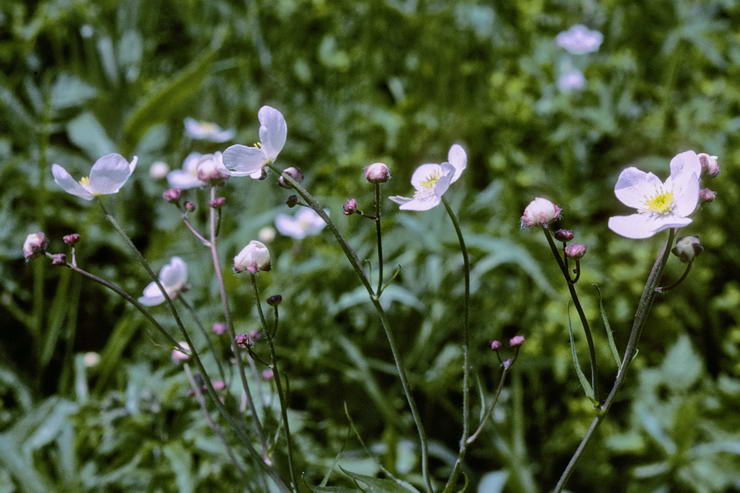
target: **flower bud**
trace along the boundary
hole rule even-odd
[[[292,208],[296,206],[298,202],[298,196],[296,195],[291,195],[287,198],[286,203],[289,208]]]
[[[164,191],[162,195],[164,200],[170,203],[177,203],[180,199],[182,195],[181,189],[176,188],[172,188]]]
[[[383,163],[375,163],[368,166],[364,169],[364,175],[367,180],[371,183],[382,183],[387,182],[390,178],[390,172],[388,166]]]
[[[24,257],[26,261],[29,261],[44,253],[48,244],[48,239],[43,232],[39,232],[27,235],[22,248]]]
[[[697,256],[703,252],[703,248],[698,237],[694,236],[688,236],[678,239],[672,251],[672,253],[678,257],[682,262],[687,263],[691,262]]]
[[[270,253],[266,246],[261,242],[253,240],[248,243],[234,258],[233,268],[236,273],[247,271],[254,274],[260,271],[269,271],[271,267],[270,264]]]
[[[245,348],[251,346],[253,343],[253,341],[247,333],[241,333],[236,335],[234,339],[234,344],[238,347]]]
[[[343,211],[344,215],[351,215],[357,212],[358,208],[356,199],[352,198],[346,201],[343,205]]]
[[[304,175],[302,171],[295,167],[290,167],[284,170],[283,170],[282,174],[288,176],[298,183],[302,183],[304,179]],[[291,189],[293,187],[283,178],[285,177],[281,175],[278,180],[278,185],[282,187],[287,189]]]
[[[574,237],[575,236],[573,232],[573,231],[565,229],[559,229],[554,233],[554,237],[558,240],[562,242],[566,242],[571,241]]]
[[[227,327],[225,323],[219,322],[213,323],[211,329],[213,333],[217,335],[221,335],[225,333],[227,331]]]
[[[277,294],[269,297],[268,297],[266,301],[267,301],[268,305],[272,306],[276,306],[281,304],[283,299],[281,294]]]
[[[181,351],[177,347],[171,351],[171,359],[176,363],[186,361],[190,359],[189,355]],[[179,347],[185,350],[190,351],[189,345],[185,342],[180,341],[182,342],[178,342]]]
[[[509,345],[510,347],[515,348],[521,346],[525,341],[525,337],[521,335],[519,335],[512,337],[509,341]]]
[[[226,387],[226,383],[222,380],[214,380],[212,383],[214,389],[217,390],[222,390]]]
[[[63,236],[63,242],[68,245],[73,245],[80,241],[80,235],[76,233],[73,233]]]
[[[502,362],[502,367],[506,370],[510,368],[513,363],[513,359],[509,358],[511,359],[506,359],[506,360]]]
[[[711,202],[715,200],[716,198],[716,192],[710,189],[706,188],[699,190],[699,198],[701,202]]]
[[[169,168],[168,164],[162,161],[156,161],[150,165],[149,170],[149,174],[151,178],[155,180],[159,180],[165,178],[169,172]]]
[[[226,198],[224,197],[216,197],[216,198],[210,201],[209,202],[209,206],[215,209],[217,209],[223,206],[226,202]]]
[[[720,167],[718,163],[718,157],[709,155],[705,153],[699,153],[698,156],[703,172],[704,172],[711,177],[716,177],[720,172]]]
[[[196,207],[196,206],[193,202],[189,201],[185,201],[183,205],[186,211],[191,212],[195,211]]]
[[[276,230],[271,226],[265,226],[259,230],[258,235],[258,239],[264,243],[270,242],[274,240],[276,236]]]
[[[502,343],[501,342],[497,340],[494,340],[490,342],[490,347],[492,351],[497,351],[502,347]]]
[[[261,339],[262,335],[260,331],[256,329],[253,329],[249,331],[248,335],[253,344],[254,343]]]
[[[66,255],[63,253],[56,253],[51,255],[51,261],[52,265],[65,265],[66,263]]]
[[[580,243],[574,243],[566,246],[564,250],[565,252],[565,256],[569,258],[580,259],[586,254],[587,250],[587,245]]]
[[[270,368],[266,368],[268,369],[263,370],[261,374],[261,378],[264,380],[270,380],[274,378],[274,371]]]
[[[197,178],[201,181],[214,186],[218,185],[222,185],[229,176],[223,164],[221,153],[216,153],[214,154],[207,154],[202,156],[197,164],[196,171]]]
[[[521,227],[546,226],[559,217],[562,211],[561,208],[550,201],[546,199],[538,197],[531,201],[525,209],[521,219]]]

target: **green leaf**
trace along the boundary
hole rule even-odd
[[[92,113],[86,112],[73,119],[67,126],[67,132],[68,136],[73,143],[84,151],[90,159],[94,160],[106,154],[111,153],[116,151],[116,147],[107,134],[105,130]]]
[[[42,367],[46,367],[52,356],[54,351],[62,329],[64,319],[69,310],[75,308],[78,300],[72,300],[70,295],[69,286],[71,270],[65,268],[61,273],[58,286],[53,300],[51,306],[49,316],[48,329],[43,339],[43,347],[40,358],[40,363]]]
[[[594,282],[593,285],[596,290],[599,300],[599,308],[603,324],[607,335],[610,351],[618,368],[621,364],[621,358],[615,342],[612,330],[604,307],[602,295],[598,285]]]
[[[569,300],[567,309],[568,313],[568,327],[571,351],[573,362],[578,378],[586,396],[593,401],[595,400],[593,390],[584,373],[581,368],[576,351],[572,327],[572,323],[570,315],[570,302]]]
[[[97,92],[94,88],[75,76],[67,73],[61,73],[51,88],[50,103],[53,108],[58,110],[82,105],[88,100],[96,96]]]
[[[189,452],[183,446],[180,442],[173,442],[165,445],[163,451],[165,456],[169,461],[172,467],[179,493],[191,493],[195,491],[196,482],[194,477],[192,476],[193,468],[192,458]]]
[[[661,374],[666,384],[674,391],[683,391],[687,390],[699,379],[703,372],[702,362],[698,355],[694,351],[688,336],[682,334],[676,343],[671,347],[663,361],[661,368]]]
[[[494,471],[485,474],[481,479],[477,491],[479,493],[499,493],[503,492],[509,475],[508,471]]]
[[[389,479],[382,479],[355,473],[346,470],[340,467],[341,470],[347,475],[353,479],[366,485],[368,489],[366,491],[369,493],[410,493],[408,492],[418,493],[418,490],[406,482]]]

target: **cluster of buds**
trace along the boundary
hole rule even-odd
[[[501,357],[498,351],[503,348],[503,343],[497,340],[492,340],[489,344],[490,349],[495,352],[504,369],[508,369],[513,363],[515,359],[508,359],[501,361]],[[521,335],[517,335],[509,339],[508,344],[510,348],[514,349],[518,352],[519,348],[523,345],[525,341],[525,337]]]
[[[521,227],[524,228],[538,226],[546,227],[561,216],[562,209],[550,201],[544,198],[539,197],[531,201],[525,209],[521,219]]]
[[[278,178],[278,185],[283,188],[290,189],[292,188],[291,184],[286,180],[283,175],[290,177],[294,181],[298,183],[302,183],[304,179],[304,174],[299,168],[295,167],[290,167],[282,171],[282,175]]]
[[[704,249],[700,242],[699,238],[696,236],[688,236],[678,239],[671,252],[678,257],[681,262],[688,263],[692,262],[694,258],[702,253]]]
[[[239,273],[246,271],[255,274],[260,271],[269,271],[271,268],[271,262],[270,253],[266,246],[260,241],[252,240],[233,258],[233,268],[234,272]]]

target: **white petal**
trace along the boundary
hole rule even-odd
[[[682,182],[689,179],[693,173],[697,177],[701,175],[701,165],[697,154],[693,151],[686,151],[674,156],[671,160],[670,165],[671,173],[670,177],[673,182]]]
[[[420,199],[413,199],[401,205],[398,209],[402,210],[425,211],[435,207],[439,204],[441,200],[438,196],[434,195],[429,195],[428,198]]]
[[[193,152],[188,154],[184,160],[182,165],[182,169],[187,172],[195,176],[197,172],[197,166],[200,161],[202,157],[202,154],[197,152]]]
[[[409,197],[399,196],[389,196],[388,198],[392,201],[396,203],[401,205],[406,203],[412,201],[413,199]]]
[[[267,159],[264,151],[256,147],[250,147],[242,145],[232,145],[225,150],[223,154],[223,161],[230,174],[234,176],[249,176],[261,172],[262,168],[266,163]]]
[[[277,229],[282,235],[294,238],[299,240],[305,238],[305,232],[294,218],[285,214],[278,214],[275,220],[275,224]]]
[[[135,171],[138,163],[138,156],[134,156],[132,160],[129,164],[130,175],[131,174]]]
[[[184,118],[185,134],[186,136],[195,139],[199,139],[203,137],[203,132],[200,123],[196,120],[190,117]]]
[[[128,179],[131,174],[132,170],[129,162],[119,154],[109,154],[102,157],[95,162],[90,173],[90,188],[93,193],[98,194],[112,194],[118,192]]]
[[[271,160],[275,160],[285,144],[287,135],[287,124],[281,112],[276,109],[269,106],[263,106],[258,113],[258,118],[261,125],[259,131],[260,140],[266,156]]]
[[[187,266],[181,258],[176,256],[171,258],[170,263],[164,266],[159,273],[160,280],[165,288],[169,291],[170,289],[179,290],[187,281]]]
[[[422,182],[426,182],[433,178],[438,178],[442,176],[443,172],[442,168],[439,164],[427,163],[419,166],[414,172],[411,178],[411,182],[414,188],[418,190],[429,190],[429,187],[422,186]]]
[[[609,219],[608,225],[610,229],[619,235],[634,239],[641,239],[650,237],[659,232],[665,229],[672,228],[679,228],[688,225],[692,219],[679,217],[674,215],[659,215],[647,213],[641,213],[628,216],[616,216]]]
[[[61,166],[57,164],[53,164],[52,171],[55,183],[68,193],[77,196],[86,200],[92,200],[93,196]]]
[[[196,187],[205,186],[205,183],[197,179],[197,177],[183,170],[175,170],[168,173],[167,178],[169,185],[174,188],[185,189],[195,188]]]
[[[618,199],[627,206],[639,209],[644,208],[645,201],[653,196],[662,184],[661,180],[653,174],[642,171],[634,167],[630,167],[623,170],[620,174],[615,187],[614,192]]]
[[[434,187],[434,193],[436,196],[441,198],[446,191],[454,180],[454,177],[456,173],[456,169],[449,163],[443,163],[441,166],[443,175],[437,182]]]
[[[233,129],[229,129],[225,130],[221,130],[213,134],[210,138],[211,141],[220,143],[228,141],[233,139],[235,132]]]
[[[152,282],[146,286],[143,292],[143,296],[138,299],[140,303],[146,306],[155,306],[160,304],[164,302],[165,298],[158,286],[153,282]]]
[[[455,144],[448,150],[448,161],[455,169],[454,176],[452,177],[451,184],[458,180],[467,165],[467,156],[465,150],[459,144]]]
[[[690,176],[681,183],[673,183],[672,188],[674,196],[675,204],[673,211],[674,214],[684,217],[689,215],[694,212],[698,203],[700,186],[699,175],[695,174]]]

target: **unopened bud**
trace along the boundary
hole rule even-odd
[[[247,347],[251,346],[253,342],[249,335],[245,333],[241,333],[236,335],[234,339],[234,344],[238,347],[246,348]]]
[[[672,253],[678,257],[682,262],[687,263],[691,262],[697,256],[703,252],[703,248],[698,237],[694,236],[687,236],[679,239],[672,250]]]
[[[525,337],[521,335],[519,335],[512,337],[509,341],[509,345],[510,347],[515,348],[521,346],[525,341]]]
[[[261,339],[262,335],[260,331],[256,329],[253,329],[249,331],[248,335],[253,344],[254,343]]]
[[[283,299],[282,295],[278,294],[270,296],[266,299],[267,303],[271,306],[276,306],[281,304]]]
[[[720,172],[720,167],[718,163],[718,156],[712,156],[705,153],[699,153],[698,156],[703,172],[704,172],[711,177],[717,176]]]
[[[366,167],[364,171],[364,175],[367,180],[371,183],[382,183],[387,182],[390,178],[390,172],[388,166],[383,163],[375,163]]]
[[[62,239],[65,244],[69,245],[73,245],[80,241],[80,235],[76,233],[71,233],[73,234],[64,235]]]
[[[531,201],[525,209],[521,219],[521,227],[546,226],[559,217],[562,211],[561,208],[556,205],[552,202],[546,199],[538,197]]]
[[[211,329],[213,333],[217,335],[221,335],[225,333],[227,331],[227,327],[225,323],[219,322],[213,323]]]
[[[226,202],[226,198],[224,197],[216,197],[216,198],[210,201],[209,202],[209,206],[213,208],[217,209],[223,206]]]
[[[344,215],[351,215],[357,212],[358,208],[356,199],[352,198],[346,201],[343,205],[343,211]]]
[[[271,269],[270,262],[270,252],[264,244],[258,241],[251,241],[234,257],[233,268],[237,274],[246,270],[255,275],[258,271],[268,271]]]
[[[513,363],[513,359],[506,359],[506,360],[502,362],[502,367],[506,370],[508,370],[511,366]]]
[[[164,200],[171,203],[175,203],[179,201],[182,195],[181,189],[176,188],[172,188],[164,191],[162,195]]]
[[[40,232],[27,235],[22,248],[25,260],[28,261],[44,253],[48,244],[48,239],[43,232]]]
[[[282,171],[281,175],[278,180],[278,185],[282,187],[291,190],[292,186],[282,175],[286,175],[296,182],[299,183],[303,182],[304,178],[304,173],[298,168],[294,167],[290,167]]]
[[[566,242],[571,241],[574,237],[575,236],[573,232],[573,231],[565,229],[558,229],[554,234],[555,238],[560,241],[562,242]]]
[[[171,353],[171,359],[176,363],[186,361],[190,359],[190,356],[186,353],[182,351],[175,347]],[[191,351],[189,345],[185,342],[178,342],[178,346],[187,351]]]
[[[196,206],[193,202],[189,201],[185,201],[183,205],[186,211],[191,212],[195,211],[196,207]]]
[[[264,380],[270,380],[274,378],[274,371],[270,368],[266,368],[268,369],[263,370],[261,374],[261,378]]]
[[[54,253],[56,254],[51,254],[51,261],[52,265],[65,265],[66,263],[66,255],[63,253]]]
[[[574,243],[566,246],[564,250],[566,257],[577,259],[582,258],[586,254],[587,250],[587,245],[580,243]]]
[[[502,343],[501,342],[497,340],[494,340],[490,342],[490,349],[493,351],[497,351],[502,347]]]
[[[289,208],[295,207],[298,203],[298,196],[296,195],[291,195],[287,198],[286,203]]]
[[[223,163],[221,152],[220,153],[208,154],[202,156],[197,164],[196,171],[197,178],[201,181],[216,186],[221,185],[230,177]]]
[[[716,192],[710,189],[706,188],[699,190],[699,198],[701,202],[711,202],[715,200],[716,198]]]

